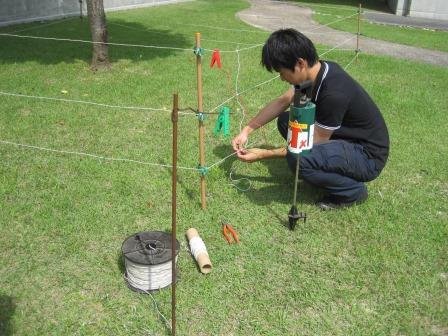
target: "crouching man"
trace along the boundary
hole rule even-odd
[[[251,162],[276,157],[285,157],[291,170],[295,172],[296,158],[287,152],[287,148],[267,149],[253,148],[249,149],[245,148],[249,135],[258,128],[277,118],[278,131],[286,140],[288,128],[289,115],[287,111],[294,98],[294,86],[308,80],[312,80],[312,101],[316,106],[316,113],[313,148],[308,155],[300,157],[300,178],[323,191],[325,196],[316,203],[323,210],[330,210],[354,205],[365,201],[369,196],[365,183],[378,177],[386,163],[389,151],[389,138],[386,124],[378,108],[366,91],[337,64],[333,62],[319,60],[314,44],[304,35],[293,29],[282,29],[271,34],[262,50],[262,64],[270,72],[275,71],[279,73],[282,80],[289,83],[293,86],[283,94],[266,105],[232,141],[232,145],[240,161]]]

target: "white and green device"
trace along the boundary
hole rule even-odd
[[[296,167],[294,187],[294,198],[292,206],[288,214],[289,224],[289,229],[293,231],[298,220],[303,219],[306,223],[306,213],[299,212],[296,205],[297,199],[297,190],[300,159],[300,155],[307,156],[313,146],[315,114],[316,108],[315,104],[311,102],[312,82],[311,80],[300,83],[295,88],[294,101],[290,108],[289,116],[287,142],[287,149],[289,153],[296,157],[297,162]]]

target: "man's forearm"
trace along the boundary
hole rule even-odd
[[[251,148],[249,149],[245,149],[237,153],[239,159],[246,162],[255,162],[261,160],[279,157],[284,157],[286,154],[286,148],[263,149],[259,148]]]
[[[265,149],[265,151],[263,154],[263,159],[285,157],[287,153],[287,149],[284,147],[280,148],[268,149]]]

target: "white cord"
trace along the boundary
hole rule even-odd
[[[228,184],[242,192],[246,192],[250,190],[252,186],[252,182],[249,178],[243,177],[244,178],[234,179],[232,176],[232,175],[236,168],[232,167],[229,175],[229,179],[233,182]],[[248,185],[246,188],[242,188],[237,185],[238,184],[243,181],[245,181],[249,184]]]
[[[207,249],[203,240],[198,236],[195,236],[197,237],[193,237],[189,242],[190,246],[190,251],[196,261],[200,254],[204,253],[208,255]]]
[[[71,151],[63,150],[59,150],[35,146],[24,144],[16,143],[8,141],[0,140],[0,144],[8,145],[12,145],[16,146],[43,151],[60,153],[63,154],[69,154],[90,157],[108,161],[116,161],[134,163],[143,165],[160,166],[158,167],[172,168],[172,165],[164,164],[160,164],[152,163],[123,158],[114,158],[101,156],[87,153]],[[193,168],[187,167],[177,166],[178,169],[190,170],[199,171],[198,168]]]
[[[156,290],[164,288],[168,286],[172,283],[172,261],[170,260],[167,262],[157,265],[145,265],[137,264],[126,258],[125,257],[126,279],[131,286],[137,289],[144,291],[149,291]],[[176,264],[178,259],[176,255]]]
[[[153,302],[154,308],[160,317],[164,322],[167,328],[170,330],[172,329],[170,324],[167,319],[162,313],[159,308],[154,296],[150,291],[145,291],[147,290],[140,289],[141,291],[150,296]],[[127,282],[129,282],[129,278],[128,278],[125,273],[124,277]]]
[[[15,97],[38,99],[46,100],[59,101],[73,103],[77,103],[93,105],[103,107],[123,109],[134,110],[162,111],[167,112],[172,112],[168,109],[156,108],[143,107],[129,106],[123,106],[106,104],[93,102],[89,101],[77,100],[61,98],[47,97],[43,96],[39,96],[20,94],[8,92],[0,91],[0,95],[10,96]],[[186,114],[195,114],[193,113],[183,113]],[[179,112],[180,114],[183,112]]]
[[[161,318],[165,323],[165,324],[169,330],[172,330],[171,325],[166,318],[161,312],[155,299],[151,292],[146,291],[142,291],[145,293],[149,295],[152,299],[154,306],[154,307]]]
[[[331,22],[320,26],[315,28],[308,31],[302,32],[305,34],[307,34],[323,28],[326,27],[330,26],[332,24],[348,19],[356,15],[358,15],[358,13],[357,12],[350,15],[349,15],[340,19],[335,20]]]
[[[355,55],[352,59],[344,68],[344,70],[348,70],[346,69],[351,65],[358,55],[356,53]]]
[[[55,41],[74,42],[92,44],[104,44],[112,46],[135,47],[143,48],[164,49],[182,51],[192,52],[194,48],[183,48],[167,46],[150,45],[119,43],[110,42],[94,41],[75,39],[64,38],[48,37],[35,36],[23,35],[12,34],[6,33],[0,33],[0,36],[14,37],[19,38],[38,39]],[[232,53],[237,52],[234,50],[220,50],[221,53]],[[211,52],[215,50],[203,48],[203,50]],[[245,49],[245,50],[259,46],[258,44]]]
[[[245,118],[245,112],[244,108],[241,103],[238,94],[239,94],[238,90],[239,90],[238,86],[240,71],[241,66],[240,59],[240,55],[237,47],[237,62],[238,64],[236,77],[235,82],[235,92],[237,96],[237,98],[236,100],[241,110],[242,117],[241,118],[239,127],[241,133],[242,128],[242,124]]]
[[[340,46],[345,44],[350,41],[358,37],[356,36],[352,36],[354,37],[349,38],[346,40],[337,45],[331,49],[325,52],[318,56],[321,57],[327,54],[336,49]]]
[[[215,111],[226,103],[235,98],[249,91],[259,87],[272,81],[280,77],[280,75],[276,75],[278,76],[273,77],[270,79],[256,85],[240,92],[231,97],[227,99],[223,102],[217,106],[210,110],[210,112],[214,112]]]

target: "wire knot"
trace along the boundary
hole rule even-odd
[[[197,112],[196,114],[196,118],[197,117],[199,121],[204,121],[206,117],[206,113],[205,115],[204,112]]]
[[[199,164],[198,164],[197,168],[199,172],[202,176],[204,176],[208,173],[209,169],[209,167],[204,167]]]
[[[201,57],[205,54],[203,53],[205,53],[203,48],[199,47],[194,47],[193,50],[194,54]]]

